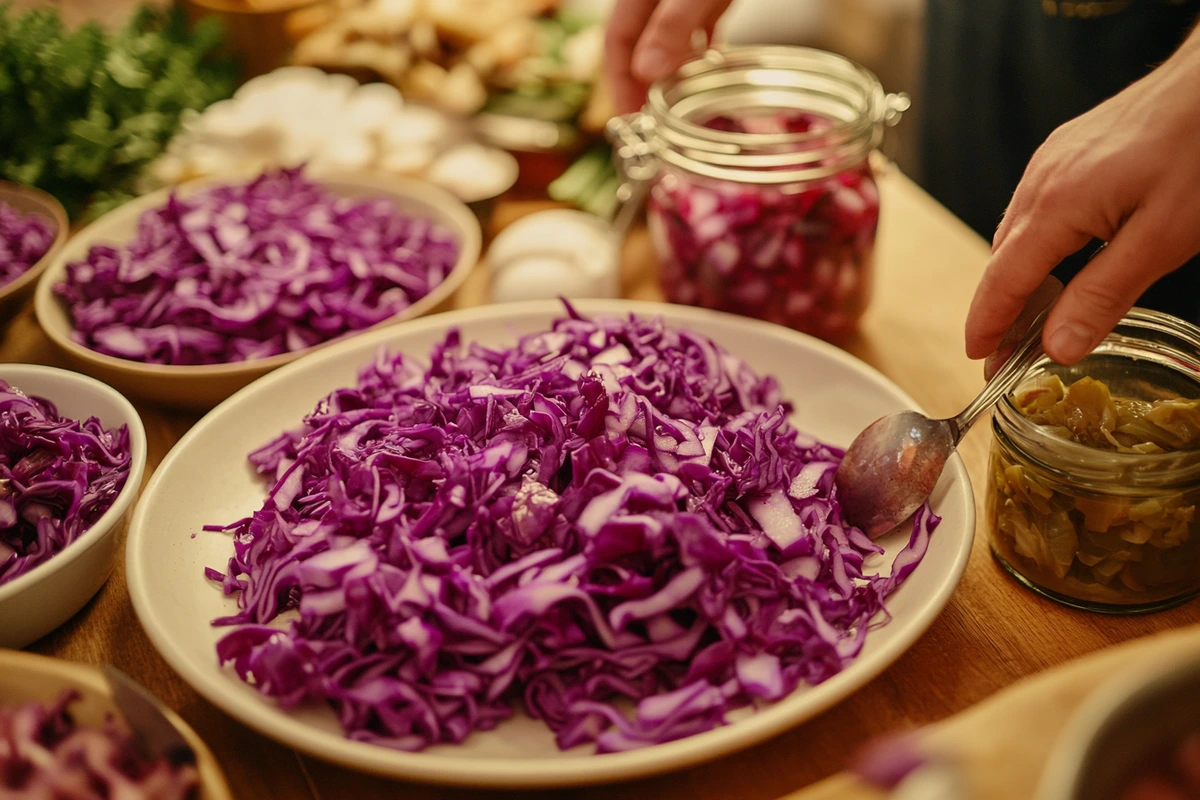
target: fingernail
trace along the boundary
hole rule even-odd
[[[657,80],[670,70],[671,64],[667,53],[660,48],[652,47],[640,50],[635,54],[633,69],[636,75],[643,81],[650,82]]]
[[[1089,353],[1092,347],[1092,333],[1088,328],[1077,323],[1064,323],[1051,336],[1049,342],[1052,357],[1063,362],[1073,363],[1081,359]]]

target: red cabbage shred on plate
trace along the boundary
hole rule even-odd
[[[16,280],[38,262],[50,248],[56,235],[55,225],[52,221],[37,213],[24,214],[11,205],[0,200],[0,287]]]
[[[0,379],[0,585],[19,577],[52,558],[85,533],[111,506],[123,488],[130,472],[131,452],[127,426],[107,430],[97,418],[78,421],[62,417],[50,400],[28,396]]]
[[[94,245],[84,260],[68,264],[66,280],[55,287],[55,293],[67,303],[73,323],[73,340],[106,355],[155,364],[198,365],[246,361],[302,350],[389,319],[427,295],[450,274],[458,258],[459,244],[450,230],[434,220],[403,214],[391,200],[341,197],[304,178],[299,168],[265,173],[248,184],[220,186],[184,197],[173,193],[166,205],[142,212],[134,239],[124,246]]]
[[[349,738],[412,751],[493,728],[519,705],[552,728],[562,749],[593,742],[599,752],[623,751],[685,737],[722,725],[735,708],[779,699],[801,684],[817,684],[840,672],[857,656],[888,595],[919,565],[938,520],[926,505],[887,575],[873,574],[864,563],[883,549],[843,521],[832,479],[842,453],[794,430],[778,385],[704,337],[651,319],[571,315],[541,333],[525,336],[510,350],[463,343],[452,332],[424,367],[412,358],[381,352],[354,386],[333,392],[295,429],[250,454],[250,462],[273,486],[261,510],[220,530],[233,531],[235,553],[225,573],[206,571],[238,600],[239,612],[214,624],[237,626],[217,643],[218,659],[286,708],[317,700],[333,706]]]
[[[648,202],[648,224],[660,261],[660,282],[669,301],[717,309],[763,319],[836,342],[855,331],[869,299],[874,244],[879,214],[879,194],[869,163],[865,161],[831,176],[799,184],[756,184],[711,180],[674,169],[665,170],[652,188]],[[770,114],[719,116],[704,122],[706,128],[740,134],[803,134],[817,136],[833,127],[829,120],[800,110]],[[812,146],[795,142],[793,150]]]
[[[173,764],[164,759],[150,761],[140,755],[129,733],[111,720],[102,726],[80,726],[70,712],[70,706],[81,699],[77,692],[65,690],[54,704],[27,703],[21,706],[0,706],[0,797],[12,800],[199,800],[199,777],[194,765]]]

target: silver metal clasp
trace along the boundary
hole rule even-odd
[[[606,136],[613,146],[614,164],[621,183],[617,191],[618,204],[612,220],[612,225],[618,236],[623,238],[641,211],[650,183],[659,169],[658,159],[650,142],[654,129],[654,119],[647,114],[639,113],[614,117],[606,124]]]
[[[885,99],[885,110],[883,118],[884,125],[888,127],[893,127],[898,124],[903,114],[911,108],[912,102],[910,97],[907,93],[902,92],[898,93],[889,93]]]
[[[872,166],[878,176],[889,172],[894,168],[896,155],[898,151],[899,133],[894,131],[883,134],[880,148],[873,153]],[[900,121],[904,113],[910,109],[912,104],[910,96],[905,92],[887,94],[885,98],[885,106],[882,121],[885,128],[894,128]]]

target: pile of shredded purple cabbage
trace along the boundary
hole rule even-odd
[[[428,369],[409,358],[381,353],[354,387],[334,391],[295,429],[251,454],[251,463],[274,484],[262,509],[231,525],[235,552],[225,575],[209,568],[207,575],[238,596],[239,612],[214,624],[239,626],[218,642],[218,659],[284,707],[320,700],[334,707],[349,738],[406,750],[459,741],[510,716],[515,703],[553,728],[562,749],[593,741],[600,752],[627,750],[684,737],[722,725],[731,709],[782,697],[802,683],[817,684],[844,669],[857,655],[886,598],[919,564],[938,519],[926,506],[917,513],[910,540],[885,576],[867,573],[863,562],[883,549],[843,521],[832,480],[842,452],[795,431],[777,385],[701,335],[665,326],[661,319],[582,318],[573,311],[546,332],[524,337],[511,350],[461,344],[455,332],[434,350]]]
[[[56,235],[55,225],[52,221],[37,213],[23,214],[11,205],[0,201],[0,287],[17,279],[39,261],[49,249]]]
[[[163,759],[149,761],[140,756],[129,734],[111,721],[100,727],[78,726],[68,708],[80,699],[78,692],[66,691],[49,707],[33,702],[20,707],[0,707],[0,797],[22,800],[195,800],[199,795],[199,777],[194,765],[174,765]]]
[[[111,506],[123,488],[130,472],[131,454],[127,425],[115,430],[107,429],[94,417],[82,422],[61,417],[53,403],[43,398],[28,396],[0,379],[0,585],[21,576],[55,556],[89,529]]]
[[[431,292],[454,268],[460,247],[450,229],[427,218],[406,216],[391,200],[342,198],[303,178],[300,168],[266,173],[247,184],[222,186],[182,198],[173,194],[165,206],[142,213],[135,238],[124,247],[92,246],[85,260],[68,264],[67,279],[54,290],[68,304],[76,342],[107,355],[156,364],[197,365],[246,361],[301,350],[376,324],[399,313]]]

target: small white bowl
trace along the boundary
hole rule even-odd
[[[0,651],[0,705],[20,705],[31,702],[54,703],[64,690],[75,690],[82,696],[71,708],[72,714],[82,725],[102,725],[107,715],[118,713],[105,676],[92,667],[22,652]],[[184,738],[195,752],[200,784],[199,800],[233,800],[225,778],[213,754],[191,727],[173,712],[168,709],[165,714],[169,722]]]
[[[1200,651],[1193,649],[1190,653],[1154,664],[1140,660],[1134,667],[1120,672],[1089,695],[1070,720],[1052,748],[1035,795],[1036,800],[1115,800],[1122,784],[1184,737],[1200,729]]]
[[[92,378],[62,369],[27,364],[0,364],[0,378],[27,394],[43,397],[54,403],[63,416],[73,419],[85,419],[95,415],[108,429],[128,425],[131,451],[130,472],[124,487],[106,513],[89,529],[55,556],[23,575],[0,585],[0,647],[17,648],[26,646],[64,623],[89,601],[107,580],[116,562],[123,520],[140,490],[147,454],[146,436],[140,417],[130,402],[114,389]]]
[[[48,337],[79,368],[130,395],[171,406],[205,411],[257,378],[308,353],[364,332],[356,331],[306,349],[254,360],[210,365],[172,365],[150,364],[103,354],[72,340],[73,324],[66,306],[52,291],[66,277],[67,263],[83,259],[94,244],[124,245],[136,234],[138,219],[144,211],[164,205],[173,190],[182,196],[220,184],[247,180],[245,175],[206,178],[156,191],[118,207],[77,233],[52,261],[39,282],[34,301],[38,322]],[[401,211],[441,222],[456,234],[460,243],[459,258],[449,274],[430,293],[404,310],[367,330],[372,330],[449,308],[455,294],[477,263],[483,239],[479,222],[465,204],[434,185],[415,180],[348,174],[342,176],[323,176],[315,181],[334,194],[343,197],[382,197],[392,200]]]

